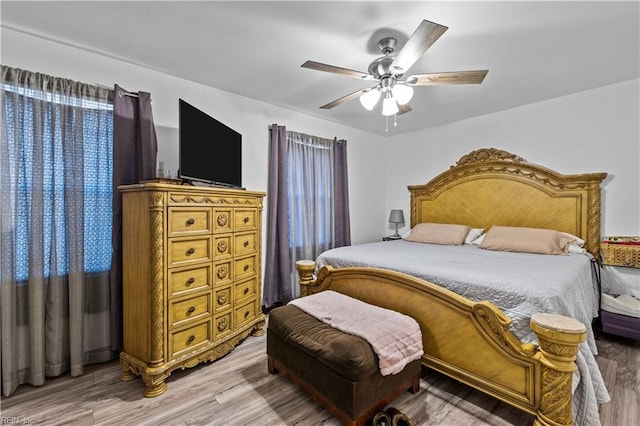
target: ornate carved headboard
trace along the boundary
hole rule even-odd
[[[476,150],[462,157],[456,164],[423,185],[408,186],[411,196],[411,226],[421,222],[453,223],[488,229],[493,225],[545,228],[571,233],[585,240],[585,248],[596,257],[599,252],[601,209],[601,184],[607,173],[564,175],[541,166],[529,163],[518,156],[502,150],[488,148]]]

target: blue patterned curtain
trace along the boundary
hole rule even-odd
[[[112,228],[113,118],[112,91],[69,80],[2,66],[2,89],[0,103],[1,137],[0,143],[1,241],[2,255],[0,277],[2,392],[8,396],[20,383],[43,384],[46,376],[54,376],[70,370],[72,375],[82,374],[82,365],[113,359],[109,338],[109,275],[112,253]]]

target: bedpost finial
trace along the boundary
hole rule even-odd
[[[542,313],[537,313],[531,316],[531,328],[537,335],[540,348],[539,359],[542,364],[541,400],[534,425],[572,425],[572,401],[570,393],[560,391],[564,389],[572,389],[572,382],[573,372],[578,369],[575,362],[579,346],[586,338],[586,327],[580,322],[572,318],[554,314]]]
[[[316,265],[314,261],[310,260],[298,260],[295,265],[299,275],[299,283],[301,287],[301,296],[305,296],[310,294],[309,286],[312,286],[315,282],[314,272]]]

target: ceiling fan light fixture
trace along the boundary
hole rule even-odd
[[[405,105],[412,99],[413,93],[413,88],[404,84],[395,84],[392,89],[392,93],[394,98],[399,105]]]
[[[383,100],[382,107],[382,115],[386,116],[390,116],[396,114],[399,110],[398,105],[396,101],[393,97],[390,92],[387,92]]]
[[[361,103],[364,108],[370,111],[374,108],[378,101],[380,97],[380,90],[376,87],[361,95],[359,99]]]

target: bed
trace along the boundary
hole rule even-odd
[[[534,415],[536,425],[599,424],[598,404],[608,401],[609,397],[595,360],[596,348],[590,321],[598,314],[599,292],[592,275],[593,259],[598,257],[600,237],[600,186],[607,173],[564,175],[544,167],[529,163],[516,155],[498,149],[488,148],[474,151],[464,156],[454,165],[424,185],[411,186],[411,227],[424,223],[457,224],[489,230],[493,225],[548,229],[568,233],[583,240],[586,253],[558,256],[485,250],[471,244],[452,246],[399,241],[388,241],[329,250],[314,261],[298,261],[302,296],[329,289],[412,316],[421,326],[425,351],[422,363]],[[522,269],[523,284],[516,286],[513,268]]]

